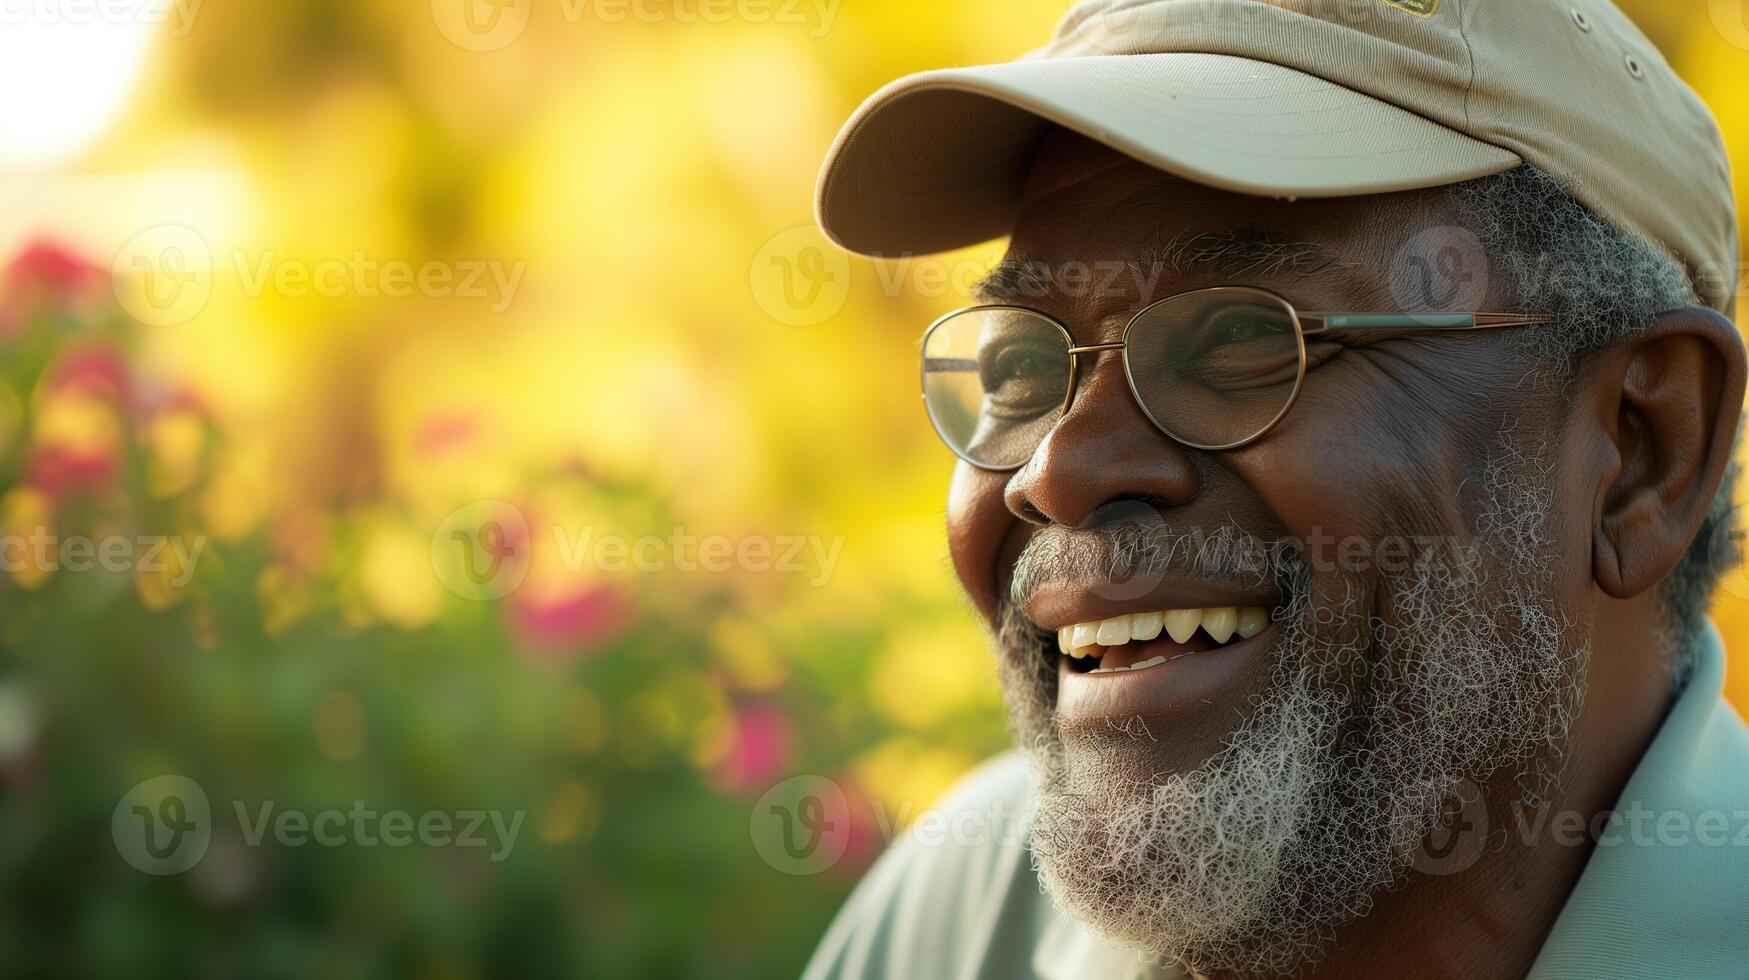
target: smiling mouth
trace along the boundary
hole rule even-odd
[[[1100,674],[1140,671],[1155,667],[1187,654],[1217,650],[1260,633],[1271,624],[1271,610],[1261,605],[1189,608],[1122,614],[1100,620],[1072,623],[1057,630],[1057,646],[1070,672]]]

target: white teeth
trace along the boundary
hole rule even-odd
[[[1174,641],[1182,643],[1187,641],[1193,634],[1201,622],[1202,610],[1198,609],[1168,610],[1164,616],[1164,628]]]
[[[1071,627],[1070,645],[1073,650],[1094,645],[1098,623],[1075,623]]]
[[[1070,624],[1057,630],[1057,644],[1061,652],[1075,659],[1098,658],[1104,649],[1123,645],[1133,641],[1144,642],[1156,639],[1163,631],[1179,644],[1189,641],[1199,627],[1218,644],[1225,644],[1235,636],[1249,638],[1263,631],[1270,623],[1269,609],[1261,606],[1232,607],[1228,606],[1143,612],[1119,615],[1102,620]],[[1099,672],[1136,668],[1143,665],[1127,668],[1099,668]]]
[[[1110,647],[1124,644],[1130,641],[1132,616],[1128,615],[1121,615],[1100,621],[1096,631],[1095,642],[1102,646]]]
[[[1219,607],[1202,610],[1202,627],[1206,633],[1218,643],[1225,643],[1233,634],[1236,628],[1238,615],[1236,607]]]
[[[1165,663],[1167,659],[1164,655],[1153,657],[1129,666],[1101,667],[1095,668],[1089,673],[1103,673],[1133,671],[1139,670]]]
[[[1237,627],[1238,634],[1243,638],[1248,638],[1260,632],[1269,624],[1270,618],[1267,610],[1255,606],[1242,608],[1239,613]]]
[[[1148,613],[1135,613],[1132,618],[1130,639],[1137,641],[1146,641],[1154,639],[1162,632],[1164,615],[1161,611]]]

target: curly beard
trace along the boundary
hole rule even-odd
[[[1000,673],[1016,738],[1036,770],[1030,842],[1042,883],[1062,910],[1119,945],[1201,972],[1288,973],[1321,956],[1339,924],[1367,914],[1378,891],[1402,879],[1449,802],[1511,765],[1528,800],[1552,787],[1569,723],[1582,698],[1588,647],[1571,640],[1549,594],[1551,558],[1544,534],[1550,496],[1490,466],[1477,542],[1465,556],[1423,554],[1406,573],[1366,583],[1346,575],[1314,573],[1299,555],[1224,527],[1188,546],[1155,528],[1113,527],[1097,563],[1106,575],[1190,569],[1206,576],[1268,573],[1286,598],[1268,687],[1253,711],[1200,768],[1134,780],[1117,767],[1072,764],[1055,721],[1056,667],[1053,641],[1007,603],[998,635]],[[1017,566],[1017,593],[1029,562],[1054,546],[1046,534],[1035,540]],[[1100,751],[1146,751],[1121,744],[1132,728],[1124,724],[1099,746]]]

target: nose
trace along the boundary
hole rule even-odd
[[[1029,523],[1081,527],[1096,521],[1102,508],[1124,501],[1145,500],[1170,507],[1184,504],[1195,498],[1201,483],[1192,451],[1166,436],[1143,414],[1128,385],[1118,352],[1105,350],[1082,354],[1081,379],[1068,410],[1038,446],[1029,460],[1010,478],[1003,497],[1010,512]]]

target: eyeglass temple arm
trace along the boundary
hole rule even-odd
[[[1523,326],[1552,322],[1552,316],[1500,313],[1372,314],[1321,312],[1299,312],[1303,333],[1309,335],[1341,330],[1473,330]]]
[[[923,360],[923,370],[928,373],[977,371],[980,363],[974,358],[932,357],[925,356]],[[1126,345],[1121,342],[1068,348],[1067,354],[1074,355],[1121,349]],[[1075,362],[1071,360],[1072,371]]]

